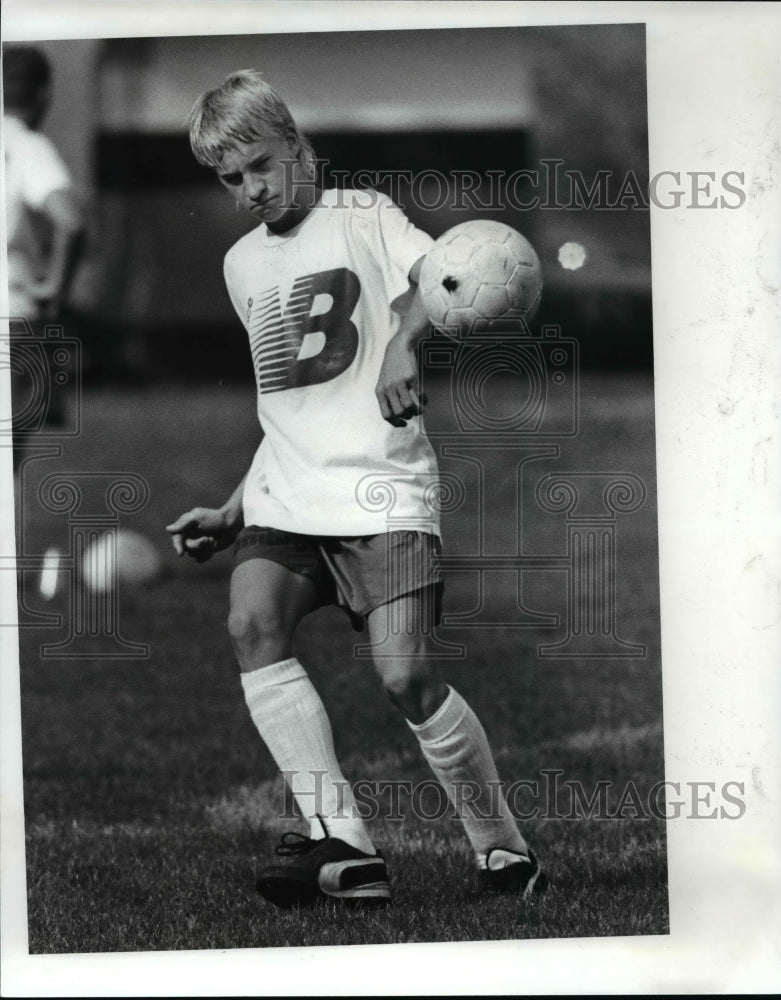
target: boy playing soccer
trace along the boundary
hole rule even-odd
[[[262,896],[279,905],[307,904],[325,898],[388,902],[391,894],[385,861],[375,850],[335,756],[330,722],[304,667],[292,654],[292,637],[301,618],[326,603],[339,603],[382,653],[374,662],[386,691],[414,731],[426,759],[453,802],[460,783],[497,790],[498,776],[483,728],[465,701],[436,675],[431,662],[430,637],[441,593],[438,523],[426,499],[437,476],[436,458],[422,427],[415,346],[428,333],[428,317],[416,289],[420,266],[433,240],[412,225],[390,199],[372,192],[322,190],[316,185],[314,153],[283,102],[256,71],[240,71],[200,97],[189,117],[191,145],[198,161],[213,168],[239,208],[249,211],[260,224],[227,252],[224,271],[231,300],[249,335],[258,391],[258,414],[265,435],[246,476],[220,509],[195,508],[168,526],[176,551],[202,561],[231,544],[235,555],[228,624],[251,717],[310,825],[310,836],[286,833],[277,852],[288,860],[264,869],[256,885]],[[486,888],[527,894],[545,888],[545,878],[501,795],[489,812],[465,811],[462,818]],[[367,501],[369,481],[392,491],[394,515],[421,530],[390,531],[385,505]],[[391,305],[404,294],[409,305],[401,318]]]

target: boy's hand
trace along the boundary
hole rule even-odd
[[[396,427],[405,427],[408,418],[422,414],[427,401],[424,394],[419,394],[419,378],[415,342],[397,333],[388,343],[375,392],[383,418]]]
[[[187,554],[199,562],[204,562],[211,558],[214,553],[232,545],[241,526],[230,519],[224,510],[197,507],[184,514],[165,528],[171,536],[174,548],[179,556]]]

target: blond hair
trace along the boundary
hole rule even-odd
[[[316,157],[310,142],[298,128],[285,102],[256,69],[232,72],[219,86],[206,91],[196,101],[187,119],[192,151],[199,163],[218,170],[226,150],[238,142],[254,142],[271,135],[284,139],[292,134],[299,143],[298,159],[305,175],[312,178],[316,171]]]

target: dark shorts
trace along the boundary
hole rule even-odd
[[[240,532],[233,549],[235,566],[252,559],[267,559],[309,578],[316,584],[323,605],[336,604],[347,612],[356,631],[363,630],[365,616],[378,607],[406,594],[430,587],[434,593],[435,623],[440,621],[443,584],[439,563],[441,544],[437,535],[418,531],[397,531],[367,536],[316,536],[292,533],[279,529],[248,526]]]

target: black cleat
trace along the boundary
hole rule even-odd
[[[516,894],[524,898],[544,893],[548,887],[548,879],[542,870],[534,853],[531,849],[525,854],[494,847],[487,855],[484,868],[479,871],[480,884],[483,889],[494,892]]]
[[[368,855],[338,838],[313,839],[297,832],[286,832],[276,850],[277,855],[292,858],[286,863],[269,866],[262,871],[256,883],[257,890],[265,899],[283,908],[313,905],[324,900],[332,899],[361,904],[388,904],[392,900],[387,868],[381,854]]]

